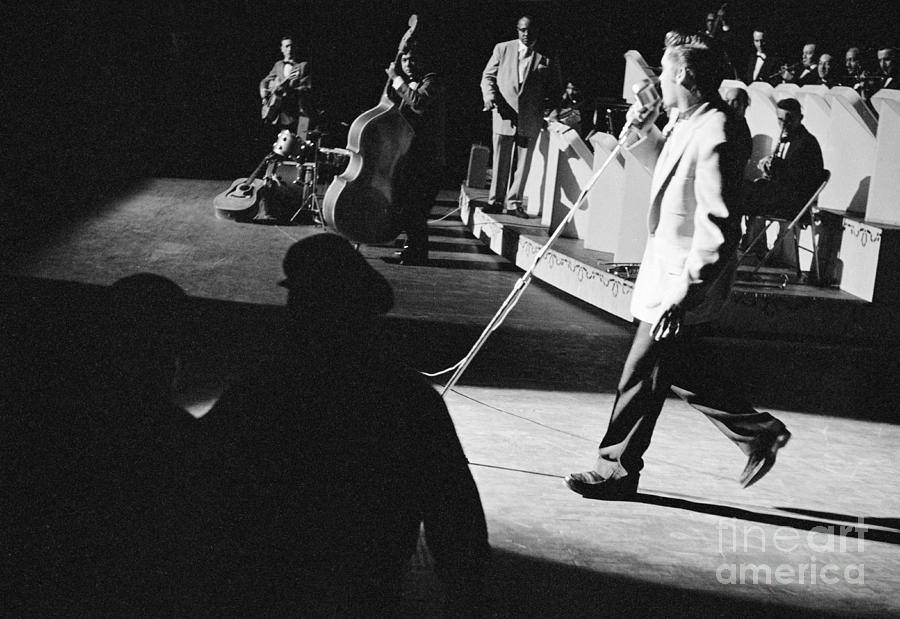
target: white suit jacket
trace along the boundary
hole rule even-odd
[[[633,292],[631,310],[635,318],[653,324],[671,304],[679,303],[686,310],[685,325],[705,322],[714,318],[727,298],[734,280],[738,226],[737,204],[740,184],[740,163],[736,161],[734,142],[726,140],[726,113],[704,102],[689,118],[678,123],[668,140],[655,128],[628,149],[652,172],[650,207],[648,215],[649,237]]]
[[[494,96],[501,104],[492,111],[492,124],[493,132],[503,135],[513,135],[517,134],[535,138],[543,127],[543,119],[545,92],[551,80],[550,62],[547,57],[533,50],[528,60],[524,81],[519,85],[518,62],[519,40],[512,40],[495,45],[491,56],[483,72],[481,83],[482,94],[485,101]],[[508,107],[501,105],[505,101]]]

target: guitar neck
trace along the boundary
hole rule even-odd
[[[260,175],[265,166],[269,163],[271,159],[271,155],[267,155],[260,163],[255,169],[248,179],[247,179],[246,183],[251,185]]]

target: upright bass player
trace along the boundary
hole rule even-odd
[[[427,263],[429,251],[427,225],[428,215],[436,199],[445,163],[445,128],[446,110],[444,92],[436,73],[429,71],[428,55],[422,44],[416,38],[400,56],[400,67],[392,62],[385,71],[391,81],[389,96],[399,104],[400,111],[412,127],[414,134],[408,153],[400,162],[399,171],[401,181],[398,185],[397,200],[400,206],[401,225],[407,236],[404,248],[400,254],[401,265],[422,265]]]

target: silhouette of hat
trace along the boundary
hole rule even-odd
[[[351,245],[349,241],[335,234],[324,233],[307,237],[293,244],[288,250],[283,262],[283,268],[286,278],[278,284],[295,293],[294,301],[309,306],[325,306],[326,310],[356,314],[385,314],[393,305],[393,294],[390,284]]]

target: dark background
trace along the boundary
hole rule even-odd
[[[90,207],[97,197],[123,188],[132,180],[149,175],[228,179],[248,175],[270,147],[274,136],[259,120],[258,83],[279,57],[279,36],[293,32],[300,44],[301,56],[310,60],[316,92],[330,133],[322,145],[344,147],[347,125],[363,111],[376,105],[385,82],[384,67],[392,60],[409,15],[415,11],[438,53],[436,65],[449,87],[448,188],[464,177],[469,144],[490,141],[490,117],[481,111],[480,74],[494,44],[512,38],[517,17],[530,12],[542,28],[538,44],[560,62],[563,79],[578,79],[589,97],[620,97],[624,51],[637,48],[650,63],[658,63],[664,32],[676,27],[700,29],[707,11],[715,11],[720,4],[677,0],[571,0],[522,2],[475,0],[280,0],[193,0],[125,3],[97,0],[92,2],[24,3],[4,11],[2,44],[6,70],[1,131],[3,157],[0,223],[41,221]],[[796,61],[803,43],[812,38],[842,61],[847,45],[858,44],[873,61],[878,45],[896,44],[900,2],[791,2],[761,0],[729,3],[728,12],[741,67],[755,26],[765,27],[775,48]]]

